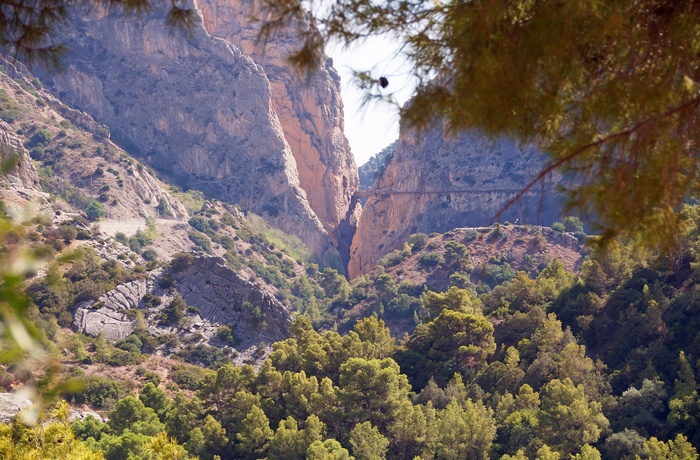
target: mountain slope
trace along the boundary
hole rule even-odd
[[[333,140],[323,149],[327,154],[300,158],[309,163],[301,169],[330,170],[329,174],[306,181],[306,189],[332,190],[330,204],[316,191],[308,195],[302,185],[299,167],[275,108],[272,88],[265,69],[241,51],[240,46],[210,34],[199,14],[190,32],[169,29],[165,24],[165,7],[156,6],[147,17],[126,18],[119,12],[96,9],[89,11],[77,10],[72,13],[70,32],[64,39],[71,51],[65,58],[65,72],[58,74],[42,73],[42,79],[52,91],[65,101],[91,114],[96,120],[109,126],[115,141],[185,187],[203,190],[209,195],[266,216],[277,226],[304,239],[313,250],[316,261],[339,266],[340,261],[329,234],[347,213],[347,202],[357,182],[352,158],[346,150],[342,133],[342,114],[328,117],[328,127],[318,126],[319,135]],[[322,88],[321,95],[339,106],[340,100],[334,100],[332,88]],[[308,196],[319,210],[318,214],[312,209]],[[331,168],[330,162],[341,166]]]

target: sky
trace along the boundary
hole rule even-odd
[[[406,68],[402,66],[401,59],[396,57],[397,43],[388,38],[373,37],[364,42],[349,49],[344,49],[340,46],[331,44],[325,51],[334,59],[334,66],[341,76],[345,121],[345,134],[349,141],[352,153],[358,166],[364,164],[367,160],[397,139],[399,130],[399,121],[398,108],[410,97],[413,87],[410,79],[405,76]],[[374,102],[369,105],[362,106],[362,91],[356,88],[352,81],[352,70],[364,71],[371,70],[371,75],[375,78],[385,76],[390,80],[386,90],[392,93],[398,105],[381,102]]]

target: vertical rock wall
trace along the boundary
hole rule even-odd
[[[269,44],[258,43],[260,22],[251,19],[261,14],[253,9],[254,2],[242,0],[198,0],[198,6],[202,14],[204,27],[212,36],[222,38],[237,46],[263,68],[270,82],[273,107],[279,118],[287,142],[296,161],[300,184],[305,191],[311,207],[317,215],[336,244],[343,238],[338,232],[338,225],[345,220],[353,193],[359,186],[357,169],[344,134],[344,118],[339,75],[333,67],[332,59],[328,58],[319,69],[302,74],[287,58],[299,47],[298,30],[308,30],[313,27],[310,22],[289,24],[270,38]]]
[[[401,247],[412,233],[444,232],[459,227],[471,227],[489,225],[515,193],[511,191],[483,193],[432,193],[438,191],[461,190],[520,190],[535,177],[544,165],[545,157],[532,147],[523,147],[505,138],[491,139],[477,132],[465,132],[451,137],[443,125],[419,134],[415,131],[402,128],[395,153],[383,174],[374,184],[373,191],[404,191],[417,193],[370,196],[366,203],[352,243],[348,273],[353,278],[371,269],[378,258]],[[560,197],[550,191],[545,194],[535,193],[529,194],[501,214],[499,220],[535,224],[550,224],[560,217],[561,207]],[[556,182],[558,178],[551,178],[549,182]]]
[[[91,114],[96,120],[110,127],[113,140],[186,186],[201,189],[213,196],[266,216],[272,224],[300,237],[311,247],[317,261],[339,266],[340,261],[331,236],[347,210],[347,202],[357,184],[356,172],[342,132],[342,107],[335,91],[338,81],[326,79],[316,87],[311,83],[298,80],[299,88],[290,90],[287,102],[276,103],[275,93],[283,93],[293,77],[268,78],[273,72],[263,68],[231,41],[210,34],[199,15],[190,32],[170,28],[165,24],[166,5],[156,5],[149,15],[127,18],[118,12],[98,8],[74,11],[65,41],[70,51],[64,61],[66,70],[59,74],[46,74],[42,76],[47,85],[66,102]],[[280,118],[291,124],[296,116],[296,124],[315,127],[287,137]],[[315,117],[308,112],[296,113],[297,107],[313,107],[322,115]],[[296,156],[287,138],[295,141]],[[226,14],[238,14],[235,9],[227,9]]]

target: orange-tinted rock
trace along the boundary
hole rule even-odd
[[[396,151],[381,177],[374,184],[373,191],[395,191],[412,193],[378,195],[369,197],[366,203],[352,243],[348,271],[351,278],[370,270],[379,258],[401,247],[412,233],[445,232],[458,227],[475,227],[492,224],[499,216],[501,221],[548,224],[559,218],[561,207],[558,199],[552,192],[529,194],[508,209],[502,210],[513,195],[537,175],[544,164],[544,157],[535,148],[518,146],[515,142],[504,138],[492,139],[475,132],[467,132],[454,136],[449,136],[443,126],[419,134],[415,131],[402,128]],[[479,193],[448,192],[473,190]]]

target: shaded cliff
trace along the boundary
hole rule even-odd
[[[320,220],[310,205],[300,181],[300,172],[273,103],[271,85],[264,69],[229,41],[209,35],[199,15],[190,31],[172,30],[166,25],[164,7],[154,6],[154,11],[142,17],[125,18],[121,13],[97,8],[72,13],[70,33],[65,39],[70,51],[64,61],[66,69],[61,74],[42,75],[43,80],[66,102],[91,114],[96,120],[109,126],[113,139],[131,152],[144,158],[157,169],[176,179],[183,186],[204,190],[209,195],[241,206],[268,217],[274,225],[299,236],[312,248],[316,260],[338,265],[338,255],[327,232],[340,218]],[[312,158],[309,163],[324,171],[327,166]],[[336,209],[335,214],[345,216],[345,209]],[[321,181],[318,186],[322,189],[327,186]]]
[[[344,118],[339,75],[333,67],[332,59],[326,58],[324,64],[317,69],[302,74],[287,58],[299,48],[298,30],[308,30],[314,27],[310,22],[288,24],[273,35],[264,47],[259,42],[260,22],[251,18],[261,15],[254,10],[254,2],[235,0],[198,0],[204,26],[211,36],[222,38],[237,46],[263,68],[270,82],[273,107],[279,119],[287,142],[295,159],[301,187],[305,190],[310,205],[336,244],[343,239],[342,230],[338,229],[340,223],[349,224],[346,216],[353,194],[359,184],[357,169],[344,134]]]
[[[370,196],[365,206],[352,243],[348,271],[351,278],[368,271],[378,258],[402,246],[410,234],[418,232],[443,232],[459,227],[476,227],[490,224],[515,193],[510,190],[519,190],[535,177],[544,164],[544,158],[535,148],[518,146],[515,142],[504,138],[491,139],[477,132],[466,132],[450,137],[443,125],[419,134],[414,131],[402,128],[394,156],[374,185],[372,191],[411,192]],[[501,221],[548,224],[559,218],[561,207],[555,193],[531,193],[500,214]],[[474,190],[480,193],[433,193],[450,190]]]

